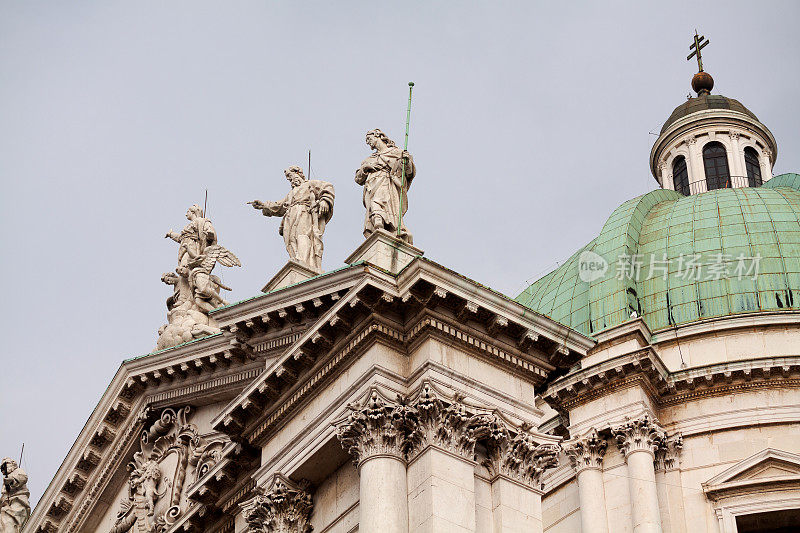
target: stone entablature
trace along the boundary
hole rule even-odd
[[[312,328],[303,333],[296,343],[273,363],[213,422],[215,429],[230,434],[242,434],[244,438],[254,443],[261,439],[305,396],[321,385],[336,368],[375,338],[405,352],[410,351],[428,335],[439,335],[496,364],[514,369],[536,382],[541,382],[557,363],[576,358],[594,344],[591,340],[573,332],[567,335],[567,329],[477,284],[465,291],[465,279],[427,260],[417,258],[396,278],[366,265],[350,267],[350,275],[359,279],[358,284],[343,277],[339,280],[353,287],[317,318]],[[224,330],[235,326],[239,333],[250,318],[239,313],[229,320],[224,309],[214,313]],[[389,316],[412,317],[402,325]],[[268,307],[266,296],[246,303],[253,307],[259,299]],[[325,277],[312,279],[308,284],[320,282]],[[288,389],[296,391],[288,397],[283,396]],[[263,312],[252,308],[251,313],[257,316]]]

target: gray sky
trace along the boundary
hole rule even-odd
[[[361,189],[353,181],[354,171],[368,152],[363,133],[378,126],[401,144],[409,79],[416,82],[409,147],[418,167],[406,222],[428,257],[512,297],[594,237],[615,206],[657,186],[648,169],[649,150],[663,121],[686,97],[696,64],[685,61],[695,26],[712,41],[704,51],[704,65],[717,81],[714,92],[739,99],[771,129],[780,146],[775,172],[800,171],[797,97],[800,3],[787,2],[396,2],[393,7],[374,2],[0,2],[0,240],[5,251],[0,271],[4,285],[0,455],[18,456],[23,441],[33,500],[39,499],[123,359],[153,350],[170,290],[158,277],[176,266],[177,244],[162,237],[167,230],[183,228],[186,208],[209,194],[209,213],[223,244],[242,259],[243,268],[222,270],[233,302],[253,295],[288,260],[275,219],[266,219],[243,202],[283,198],[289,187],[282,170],[292,163],[304,165],[311,148],[313,176],[334,182],[337,194],[333,220],[326,229],[324,268],[337,268],[362,240]]]

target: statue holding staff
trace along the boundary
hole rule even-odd
[[[407,192],[415,176],[416,170],[411,156],[406,150],[402,150],[378,128],[366,133],[366,142],[374,152],[364,160],[355,175],[355,182],[363,186],[363,203],[366,209],[363,235],[367,237],[380,228],[413,245],[413,237],[402,222],[402,216],[408,209]]]
[[[276,202],[255,200],[247,203],[256,209],[261,210],[264,216],[283,216],[278,233],[283,236],[286,248],[291,260],[298,262],[317,272],[321,272],[321,262],[323,251],[322,237],[327,223],[332,218],[335,193],[332,183],[319,180],[308,180],[300,167],[294,165],[285,170],[285,175],[292,188],[285,198]]]

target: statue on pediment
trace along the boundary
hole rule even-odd
[[[30,492],[27,486],[28,477],[24,470],[18,466],[17,462],[10,458],[4,458],[0,464],[0,471],[4,477],[2,493],[0,495],[0,533],[17,533],[21,531],[23,526],[31,514],[31,510],[29,502]]]
[[[379,129],[374,129],[366,133],[366,142],[374,152],[362,162],[355,175],[355,182],[363,186],[363,203],[366,209],[363,235],[367,237],[377,230],[382,229],[396,235],[410,244],[414,244],[412,236],[402,222],[402,216],[408,209],[407,193],[416,173],[413,159],[408,152],[400,148]]]
[[[179,243],[178,256],[178,265],[174,272],[164,273],[161,278],[164,283],[173,286],[173,294],[167,299],[168,323],[160,328],[156,349],[164,349],[205,336],[220,332],[215,322],[207,313],[228,303],[220,294],[220,290],[231,290],[212,271],[217,263],[227,267],[241,266],[239,259],[231,252],[218,243],[216,231],[210,220],[204,217],[203,210],[195,204],[185,214],[189,222],[181,232],[170,231],[164,236]]]
[[[283,236],[286,248],[291,260],[298,262],[317,272],[321,272],[321,263],[323,251],[323,243],[322,238],[326,225],[332,217],[335,193],[332,183],[320,180],[310,180],[306,178],[301,167],[292,165],[284,173],[291,186],[291,190],[286,197],[279,201],[262,202],[258,199],[247,203],[262,211],[264,216],[281,216],[282,220],[279,229],[279,234]]]

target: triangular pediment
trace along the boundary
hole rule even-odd
[[[792,483],[800,484],[800,455],[780,450],[767,448],[743,460],[710,479],[703,485],[705,493],[711,497],[716,496],[724,492],[762,490],[772,485]]]

